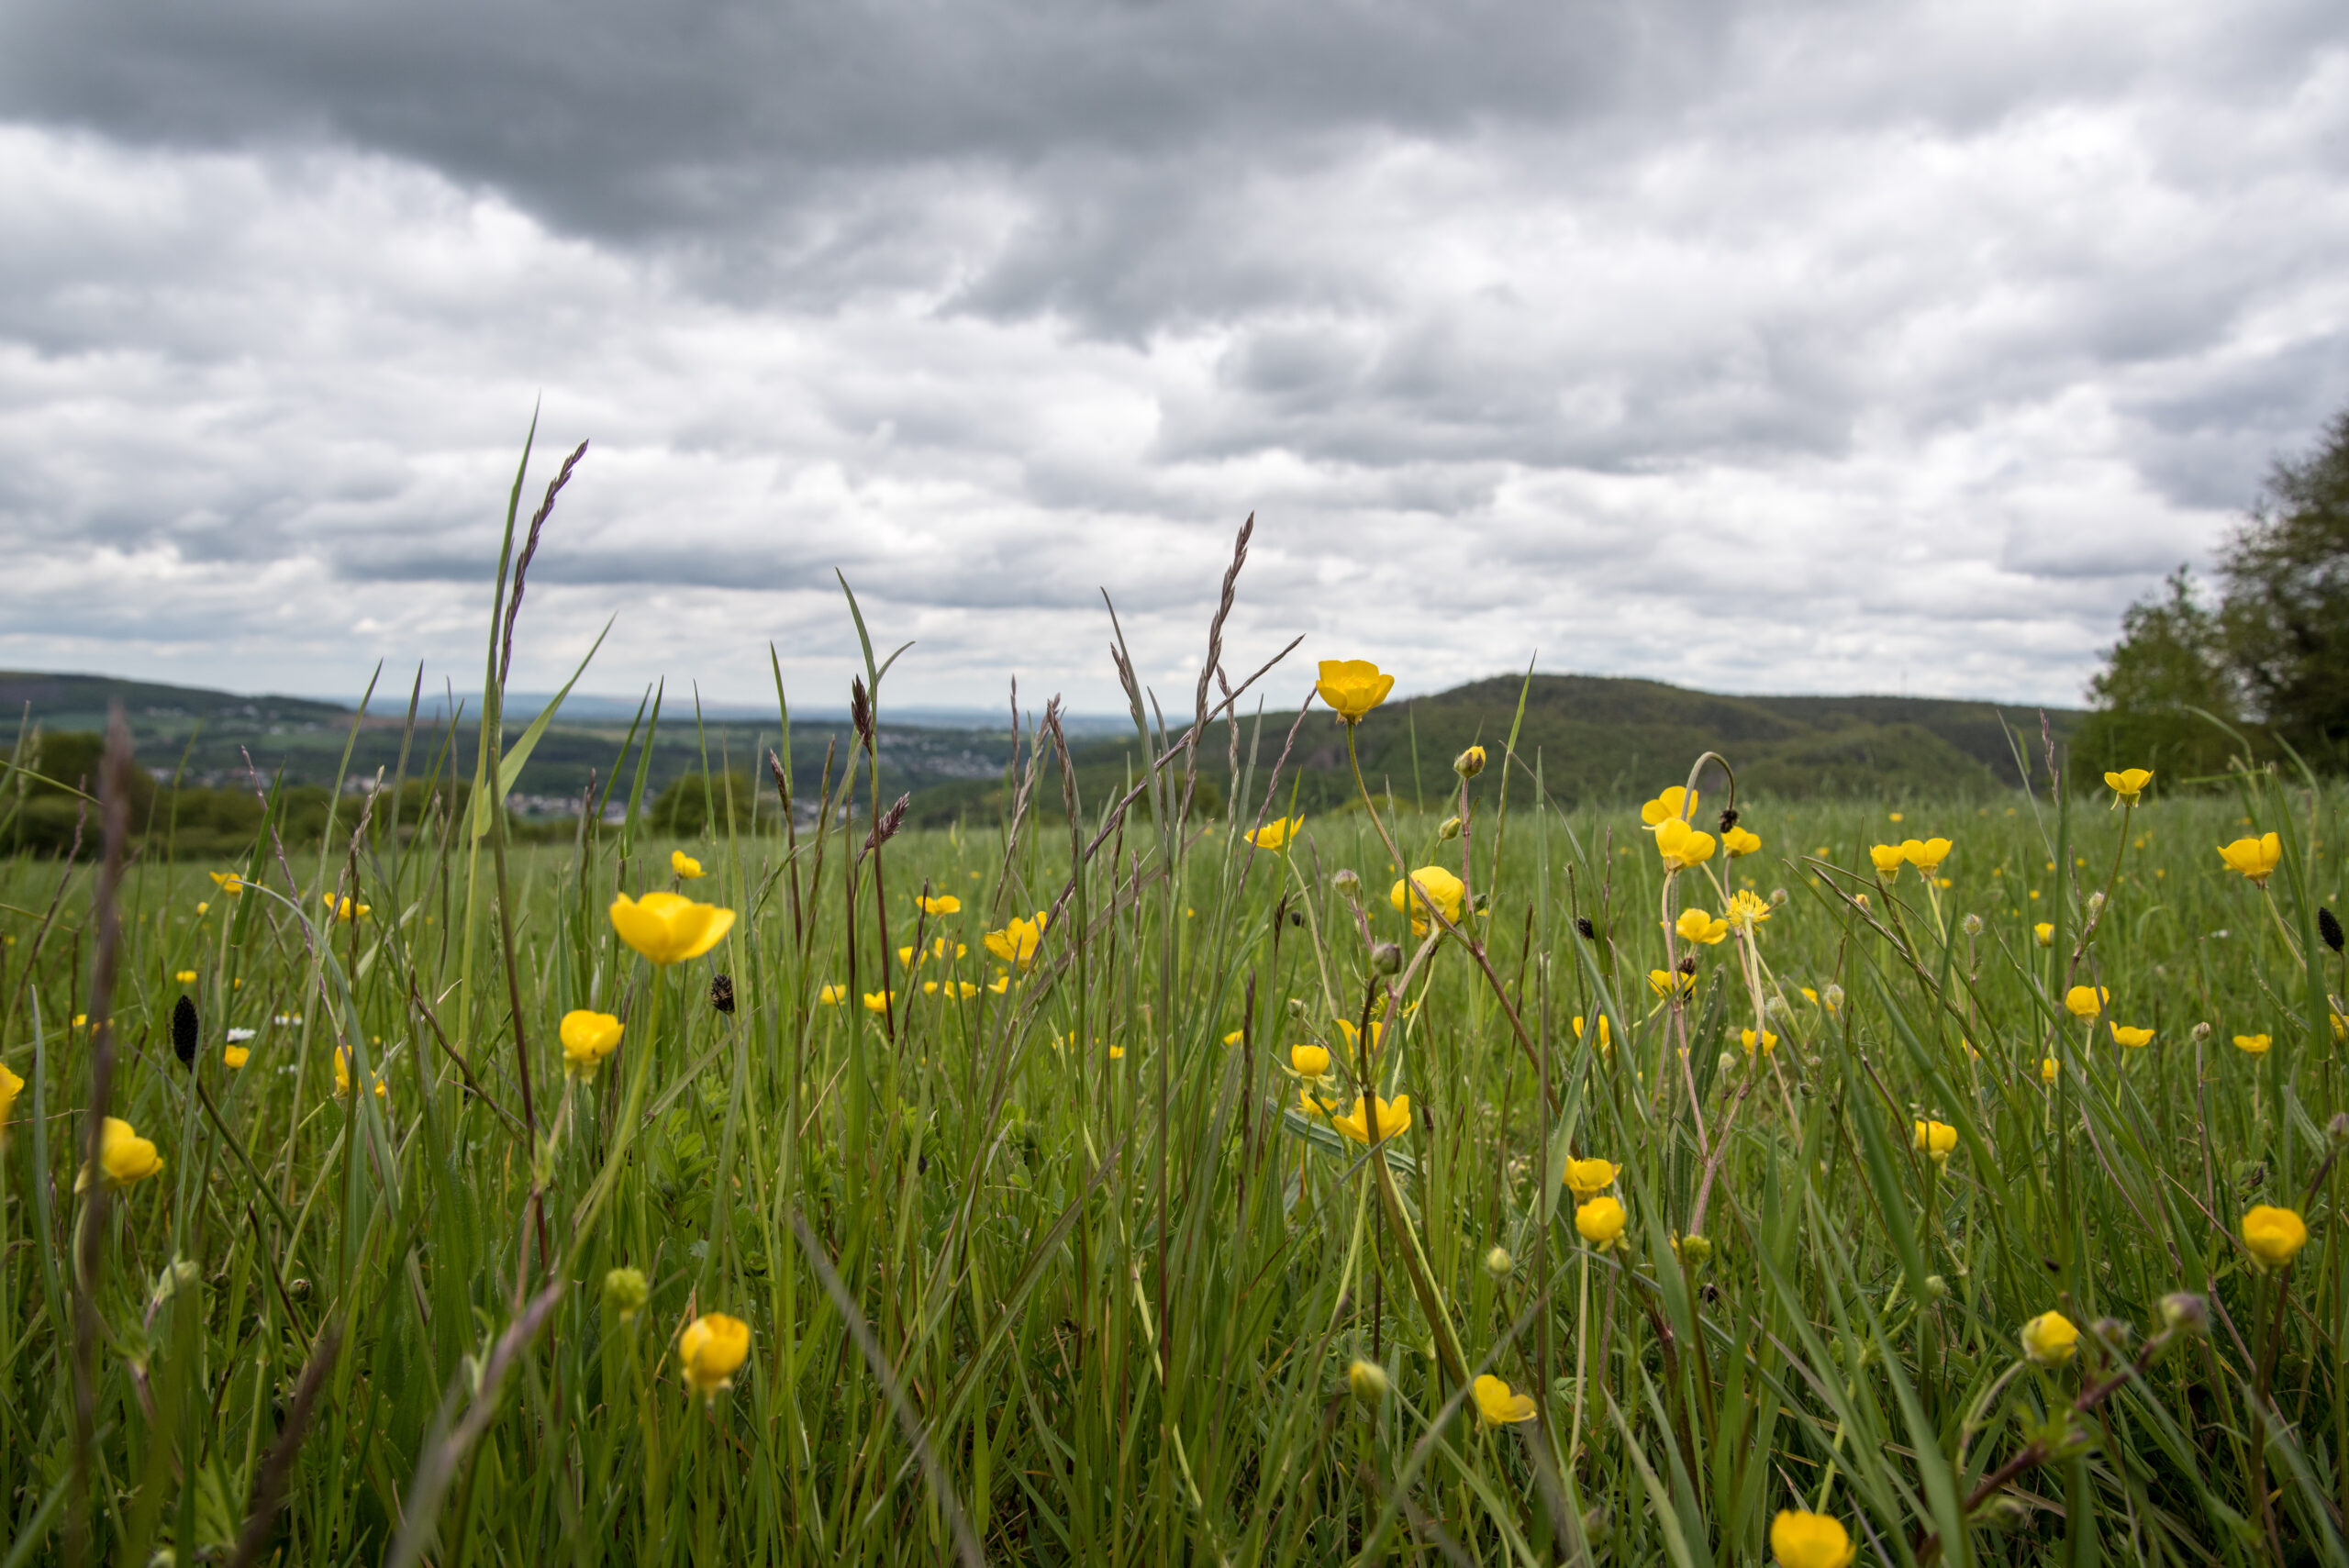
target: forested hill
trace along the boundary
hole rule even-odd
[[[2016,789],[2020,782],[2009,730],[2039,767],[2041,709],[1981,702],[1896,696],[1732,696],[1698,692],[1645,680],[1573,675],[1500,676],[1408,701],[1391,700],[1363,722],[1356,740],[1366,783],[1407,801],[1418,795],[1431,801],[1452,786],[1451,760],[1468,745],[1481,742],[1497,755],[1510,730],[1522,688],[1526,705],[1517,749],[1529,764],[1538,758],[1545,787],[1564,802],[1631,800],[1683,779],[1700,753],[1718,750],[1736,767],[1741,794],[1784,798],[1847,795],[1890,799],[1987,795]],[[1342,728],[1318,708],[1298,730],[1295,758],[1300,806],[1327,810],[1353,795]],[[1277,756],[1296,713],[1291,711],[1241,720],[1241,752],[1257,748],[1260,778]],[[1101,742],[1079,749],[1088,800],[1124,773],[1133,743]],[[2083,716],[2077,709],[2044,709],[2052,735],[2061,744]],[[1205,749],[1215,761],[1206,776],[1223,779],[1228,737],[1220,726]]]

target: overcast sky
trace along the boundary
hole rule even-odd
[[[618,614],[584,689],[618,693],[658,675],[755,698],[774,641],[796,701],[838,706],[854,642],[832,570],[845,571],[880,641],[918,640],[890,680],[897,702],[998,705],[1006,687],[1115,707],[1103,587],[1167,706],[1185,706],[1234,528],[1258,516],[1227,662],[1244,669],[1308,633],[1275,701],[1295,700],[1316,657],[1372,656],[1419,693],[1512,668],[1636,674],[1736,692],[1889,691],[2075,702],[2125,605],[2221,538],[2277,455],[2302,451],[2349,395],[2349,14],[2339,0],[1985,0],[1863,4],[888,0],[885,4],[577,0],[0,0],[0,663],[351,697],[375,662],[477,681],[503,499],[534,402],[542,399],[536,484],[578,439],[594,444],[550,528],[522,617],[516,684],[549,688]]]

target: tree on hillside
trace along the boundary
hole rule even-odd
[[[2338,770],[2349,758],[2349,410],[2330,424],[2319,450],[2303,460],[2276,464],[2260,500],[2221,556],[2224,632],[2231,662],[2261,717],[2309,761]]]
[[[2106,653],[2106,666],[2089,684],[2088,694],[2097,710],[2081,725],[2072,753],[2084,771],[2099,779],[2106,770],[2146,765],[2169,783],[2222,769],[2232,742],[2202,714],[2235,722],[2242,716],[2237,680],[2231,667],[2220,613],[2201,604],[2188,567],[2180,566],[2166,581],[2167,597],[2142,600],[2124,612],[2121,639]]]
[[[2336,773],[2349,768],[2349,410],[2331,421],[2317,449],[2304,458],[2277,462],[2254,505],[2220,552],[2220,604],[2205,606],[2184,566],[2166,580],[2164,591],[2129,607],[2121,635],[2087,691],[2098,710],[2083,726],[2073,751],[2076,764],[2088,774],[2128,765],[2152,766],[2173,781],[2217,771],[2235,746],[2197,711],[2264,728],[2318,767]]]

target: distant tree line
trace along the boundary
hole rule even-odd
[[[276,810],[276,832],[290,846],[314,847],[331,821],[345,837],[358,826],[365,800],[349,794],[330,815],[334,795],[325,785],[268,784],[270,806],[253,787],[173,787],[140,766],[130,776],[130,824],[142,853],[218,860],[248,854],[269,810]],[[17,759],[0,751],[0,854],[21,852],[53,858],[78,850],[84,859],[96,855],[103,824],[95,804],[105,748],[101,734],[69,731],[30,736]],[[640,804],[644,829],[660,838],[783,833],[781,811],[771,784],[736,769],[680,775]],[[463,820],[472,800],[471,778],[405,781],[395,797],[379,796],[367,817],[372,836],[437,834]],[[508,814],[508,831],[515,841],[569,841],[576,828],[575,812],[570,817],[531,822]],[[835,802],[863,813],[865,779],[861,775]],[[625,788],[613,790],[607,805],[625,806]],[[817,802],[796,802],[804,820]]]
[[[2296,755],[2322,773],[2349,773],[2349,409],[2333,417],[2312,452],[2276,462],[2256,500],[2219,552],[2215,601],[2182,565],[2157,593],[2131,606],[2089,693],[2096,708],[2074,739],[2074,765],[2087,775],[2125,766],[2153,766],[2160,781],[2175,784],[2218,774],[2242,748],[2214,719],[2241,732],[2257,755]]]
[[[252,787],[174,787],[140,767],[131,771],[128,822],[139,853],[212,860],[239,859],[250,852],[268,814],[274,812],[276,834],[290,847],[314,847],[331,823],[346,839],[365,814],[372,836],[380,845],[388,835],[437,834],[463,820],[472,797],[470,780],[406,781],[395,797],[388,791],[370,806],[361,795],[346,795],[339,804],[325,785],[266,784],[268,802]],[[14,759],[0,753],[0,852],[55,857],[78,850],[82,858],[95,858],[101,845],[104,820],[96,806],[105,740],[95,732],[33,734]],[[518,840],[570,837],[569,825],[522,822],[509,816],[509,830]]]

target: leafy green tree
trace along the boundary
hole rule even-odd
[[[2334,417],[2318,449],[2304,459],[2277,462],[2258,503],[2222,553],[2223,625],[2229,661],[2254,712],[2313,764],[2337,772],[2349,762],[2349,410]]]
[[[2204,605],[2183,566],[2166,581],[2165,593],[2132,605],[2123,617],[2122,634],[2088,691],[2098,709],[2081,728],[2074,746],[2075,765],[2087,776],[2121,766],[2153,766],[2166,783],[2217,772],[2236,745],[2194,709],[2235,723],[2262,750],[2278,740],[2324,772],[2349,772],[2349,409],[2332,419],[2314,450],[2301,458],[2277,461],[2252,509],[2220,551],[2220,604]]]
[[[2088,693],[2096,707],[2074,738],[2072,753],[2076,768],[2093,781],[2109,770],[2138,766],[2154,769],[2158,785],[2219,772],[2234,745],[2204,714],[2238,723],[2243,716],[2238,684],[2231,665],[2221,614],[2199,603],[2188,569],[2182,565],[2165,580],[2166,595],[2140,600],[2124,612],[2121,639],[2107,651],[2105,667],[2089,684]]]

